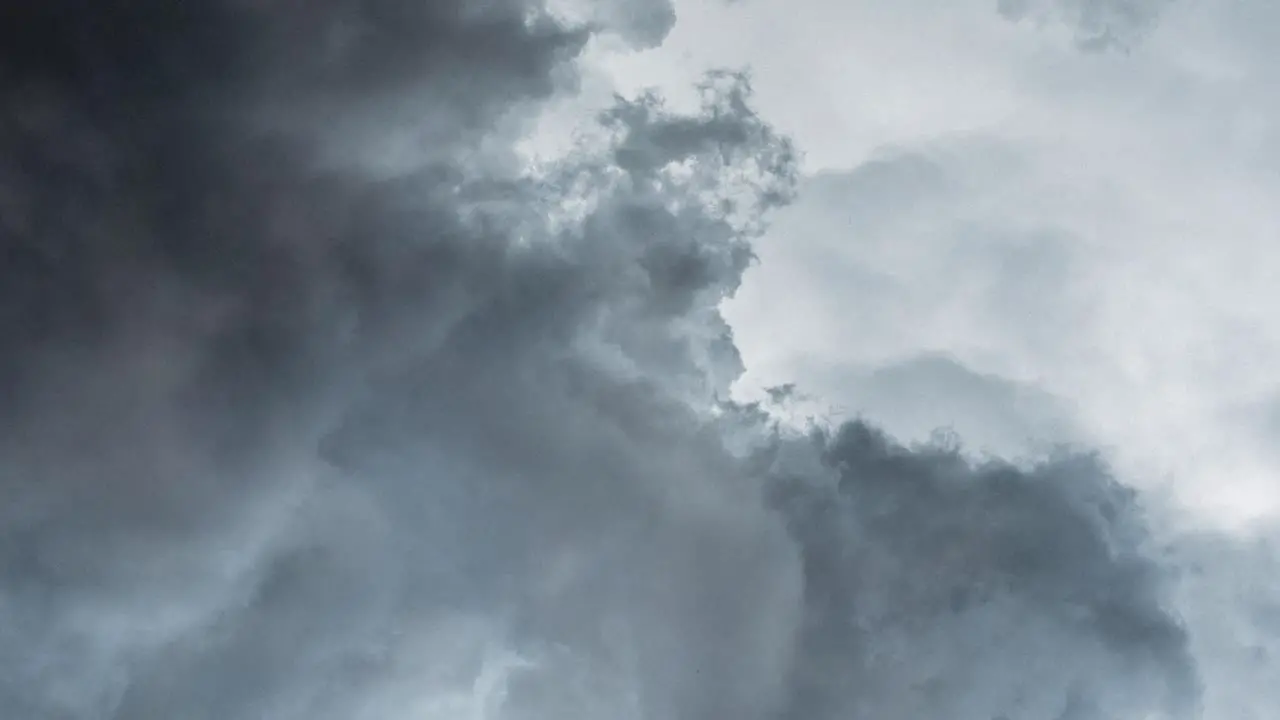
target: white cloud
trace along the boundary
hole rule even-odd
[[[1280,509],[1280,471],[1265,435],[1242,409],[1275,397],[1280,356],[1280,289],[1280,208],[1275,207],[1277,93],[1265,78],[1272,56],[1266,31],[1275,12],[1259,2],[1168,3],[1164,2],[1026,3],[1023,14],[985,2],[755,2],[746,7],[688,0],[668,46],[615,64],[614,72],[633,82],[674,82],[699,64],[744,63],[753,67],[763,113],[795,136],[811,171],[825,170],[758,248],[761,260],[728,310],[749,368],[744,387],[790,381],[813,362],[873,366],[927,352],[947,352],[975,370],[1032,383],[1073,403],[1086,437],[1111,449],[1127,472],[1153,483],[1169,478],[1186,498],[1223,520],[1256,517]],[[1079,37],[1096,34],[1099,24],[1128,34],[1129,52],[1081,53]]]

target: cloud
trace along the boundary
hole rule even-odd
[[[791,546],[757,503],[720,498],[733,467],[697,434],[691,394],[711,401],[715,374],[733,375],[738,360],[714,306],[735,283],[749,255],[734,224],[754,211],[740,201],[786,195],[786,145],[747,111],[739,80],[711,77],[705,115],[681,118],[648,99],[621,103],[606,121],[617,155],[573,157],[539,178],[519,175],[499,143],[503,121],[557,90],[587,35],[521,3],[324,3],[223,3],[200,6],[50,4],[6,12],[5,106],[4,375],[4,624],[2,706],[24,717],[388,717],[448,699],[477,704],[476,673],[495,682],[530,663],[555,670],[562,645],[578,668],[614,653],[622,689],[641,694],[649,716],[743,714],[784,675]],[[398,131],[424,109],[416,170],[392,174],[351,154],[378,127]],[[581,699],[551,696],[518,704],[539,717],[565,717]],[[512,681],[513,697],[570,680],[570,666],[529,688]],[[596,636],[610,623],[622,627],[621,650]],[[565,199],[583,203],[580,217],[558,217]]]
[[[1018,22],[1030,19],[1044,23],[1049,20],[1065,23],[1073,32],[1077,43],[1082,49],[1094,51],[1129,50],[1149,32],[1172,0],[998,0],[997,7],[999,13],[1010,21]]]
[[[1010,381],[995,375],[975,372],[950,356],[939,354],[922,354],[878,367],[860,368],[837,363],[799,362],[794,369],[797,377],[805,378],[805,393],[813,398],[806,403],[828,408],[842,417],[856,416],[870,419],[901,442],[924,442],[940,432],[956,436],[970,452],[1013,458],[1044,451],[1045,447],[1079,440],[1080,433],[1070,404],[1031,384]]]
[[[1166,717],[1190,716],[1197,703],[1197,668],[1188,650],[1185,630],[1165,606],[1164,570],[1147,555],[1143,511],[1133,492],[1118,485],[1096,461],[1086,456],[1061,456],[1023,470],[999,461],[975,465],[947,447],[908,450],[867,425],[851,423],[814,437],[829,470],[829,481],[814,483],[811,473],[787,476],[785,463],[775,494],[804,550],[806,614],[792,696],[793,717],[1004,717],[1063,718],[1082,702],[1101,717],[1143,716],[1156,711]]]
[[[1247,409],[1273,396],[1273,381],[1259,370],[1275,345],[1273,323],[1257,314],[1257,299],[1268,293],[1256,271],[1271,264],[1256,244],[1272,224],[1268,211],[1254,205],[1252,175],[1240,176],[1234,163],[1185,150],[1201,174],[1157,170],[1182,131],[1152,121],[1145,133],[1149,147],[1105,100],[1088,106],[1089,123],[1062,125],[1074,142],[988,134],[949,138],[886,150],[850,171],[821,173],[804,181],[797,200],[756,245],[760,260],[726,310],[750,370],[739,385],[744,389],[792,381],[834,390],[822,367],[864,372],[900,364],[922,354],[944,354],[976,372],[1035,387],[1067,404],[1074,428],[1067,439],[1102,447],[1128,481],[1148,488],[1172,476],[1183,499],[1226,521],[1269,513],[1274,506],[1265,414]],[[1214,228],[1236,217],[1236,231],[1223,235]],[[1177,224],[1164,215],[1171,207],[1181,208]],[[1048,434],[1065,428],[1051,424],[1040,429]],[[1101,128],[1114,117],[1116,130]]]
[[[754,360],[752,371],[770,382],[775,372],[792,373],[803,356],[817,357],[830,364],[877,367],[905,361],[924,352],[953,354],[959,362],[1014,379],[1025,379],[1070,340],[1060,329],[1079,326],[1088,319],[1092,300],[1080,287],[1082,269],[1080,242],[1056,216],[1039,210],[1050,202],[1022,191],[1031,169],[1016,149],[980,138],[965,138],[912,150],[889,149],[851,171],[821,173],[804,180],[797,202],[785,211],[757,246],[761,261],[726,311],[739,329],[740,343]],[[762,344],[755,328],[772,327],[789,342]],[[782,285],[792,290],[784,296],[773,291]]]
[[[1276,623],[1280,616],[1280,589],[1275,582],[1277,566],[1277,526],[1271,522],[1238,539],[1210,532],[1190,532],[1171,546],[1170,559],[1182,570],[1176,599],[1191,629],[1191,649],[1199,659],[1204,680],[1206,717],[1263,718],[1279,699],[1272,683],[1280,651],[1280,633]]]
[[[797,152],[754,111],[744,76],[709,75],[695,113],[675,112],[655,94],[620,100],[600,118],[600,139],[537,171],[520,167],[512,143],[546,100],[573,87],[576,59],[595,32],[527,2],[352,2],[84,3],[55,0],[0,15],[0,203],[0,359],[0,708],[27,718],[528,718],[920,717],[1061,719],[1081,710],[1188,714],[1197,702],[1197,671],[1177,616],[1166,605],[1166,568],[1148,553],[1140,504],[1089,457],[1060,457],[1029,468],[973,464],[941,448],[905,449],[860,422],[806,437],[783,431],[759,408],[723,402],[743,365],[720,303],[738,288],[764,215],[792,197]],[[655,0],[589,19],[649,45],[669,26],[670,6]]]

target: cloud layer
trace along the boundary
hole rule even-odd
[[[613,4],[579,25],[533,2],[329,2],[101,3],[52,0],[0,14],[0,250],[0,424],[0,709],[13,718],[281,718],[795,718],[1066,720],[1132,716],[1195,717],[1202,681],[1165,559],[1153,551],[1143,503],[1091,457],[1061,453],[1031,464],[975,463],[944,447],[906,448],[862,422],[805,434],[778,425],[765,408],[724,401],[744,367],[719,305],[738,287],[766,213],[792,198],[796,151],[753,111],[746,80],[729,72],[707,76],[695,111],[674,112],[655,95],[620,100],[599,119],[597,140],[536,171],[521,167],[514,144],[545,100],[574,87],[575,59],[599,32],[651,46],[670,28],[671,8],[660,1]]]
[[[1157,21],[1162,11],[1172,0],[999,0],[997,4],[998,13],[1012,21],[1034,20],[1040,22],[1053,21],[1065,23],[1072,31],[1079,46],[1086,50],[1128,50],[1138,43]]]

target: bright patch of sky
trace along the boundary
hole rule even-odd
[[[874,2],[681,0],[675,30],[659,49],[621,54],[601,42],[573,113],[611,91],[659,87],[678,104],[706,67],[750,67],[762,115],[797,141],[809,175],[799,198],[757,247],[760,261],[726,309],[749,371],[737,387],[748,398],[766,386],[790,381],[842,412],[867,414],[900,435],[918,438],[937,426],[953,426],[977,448],[1005,452],[1034,443],[1077,441],[1099,445],[1134,484],[1170,486],[1209,517],[1234,522],[1266,517],[1280,508],[1280,455],[1272,447],[1280,425],[1280,316],[1272,311],[1280,297],[1280,219],[1276,122],[1280,92],[1272,76],[1280,37],[1280,7],[1258,0],[1225,0],[996,3],[989,0]],[[960,385],[984,382],[1008,389],[959,397]],[[887,372],[902,376],[900,397],[871,379]]]

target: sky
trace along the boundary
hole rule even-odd
[[[679,86],[702,66],[751,66],[762,114],[797,141],[808,172],[801,198],[756,247],[761,260],[726,311],[748,363],[745,391],[796,380],[833,405],[871,412],[900,432],[919,436],[922,421],[902,419],[857,388],[859,376],[938,357],[1047,393],[1071,408],[1071,438],[1107,448],[1134,481],[1169,486],[1220,522],[1243,522],[1274,515],[1280,503],[1273,449],[1279,324],[1271,315],[1280,256],[1272,239],[1277,231],[1273,59],[1275,12],[1268,3],[1141,0],[1003,3],[973,1],[722,3],[691,0],[663,49],[611,58],[610,71],[625,84]],[[983,408],[942,409],[929,423],[984,426]],[[1012,436],[985,442],[1005,453],[1028,438]]]
[[[1269,249],[1274,154],[1271,62],[1280,7],[1258,0],[928,0],[836,2],[752,0],[213,0],[201,3],[47,1],[0,9],[0,716],[22,720],[836,720],[1266,720],[1280,708],[1280,510],[1277,389],[1270,378],[1280,327],[1265,312],[1280,252]]]

